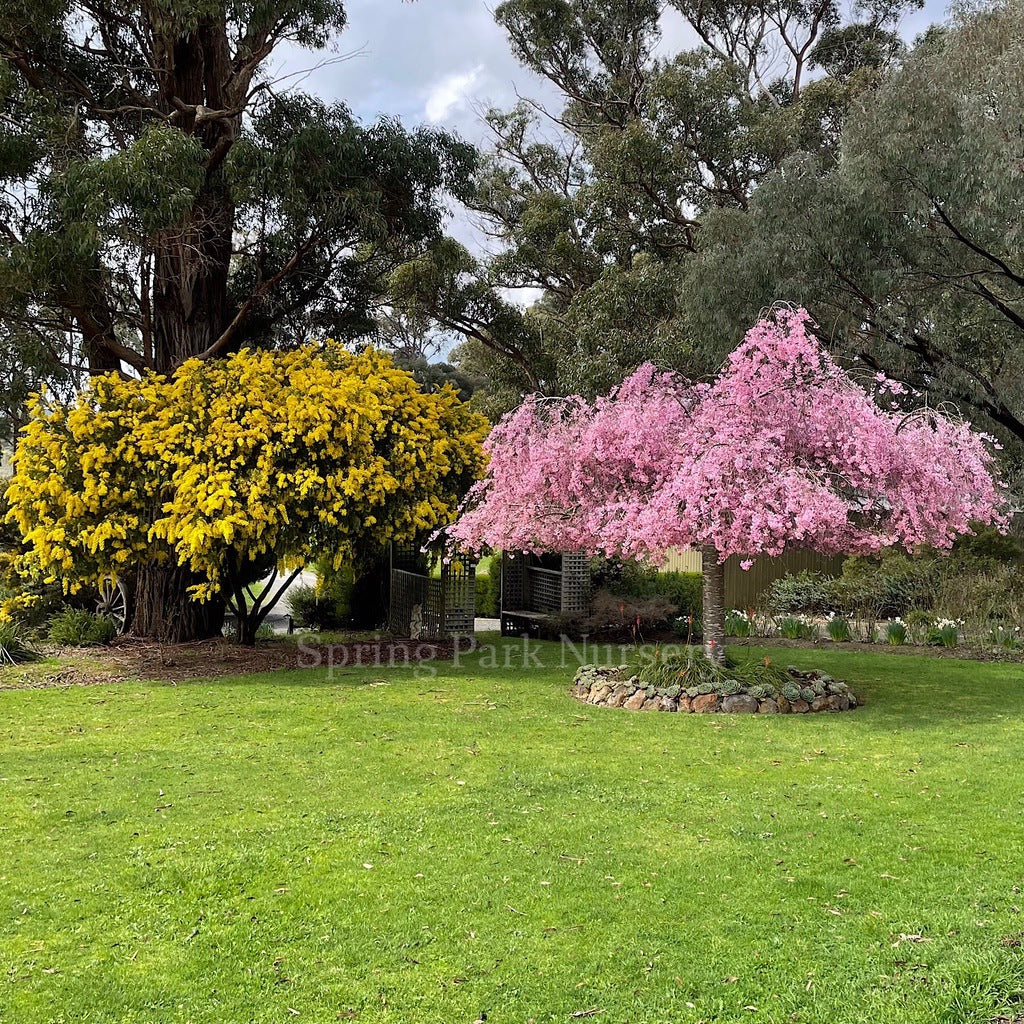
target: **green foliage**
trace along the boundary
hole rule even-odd
[[[560,1],[506,0],[495,12],[517,58],[559,94],[564,109],[549,111],[561,130],[553,140],[543,111],[527,99],[508,111],[487,112],[495,145],[481,163],[469,204],[502,243],[492,257],[477,260],[460,246],[444,242],[391,277],[400,304],[412,315],[430,314],[468,340],[455,359],[485,380],[489,414],[516,404],[524,392],[598,394],[643,360],[690,369],[694,375],[714,368],[727,348],[693,325],[690,273],[708,211],[744,209],[761,181],[789,155],[806,149],[831,164],[846,111],[902,46],[893,30],[909,0],[858,6],[856,20],[844,20],[839,5],[785,1],[774,16],[784,21],[793,51],[774,46],[765,5],[674,4],[690,34],[708,44],[682,52],[660,52],[660,6],[651,0]],[[524,311],[505,298],[502,288],[540,287],[541,298]]]
[[[701,573],[659,572],[652,566],[637,562],[602,557],[591,560],[591,577],[595,589],[606,589],[616,594],[639,598],[661,597],[672,604],[676,616],[685,619],[692,617],[696,622],[700,622],[702,607],[702,578]]]
[[[809,152],[792,154],[760,184],[745,209],[710,210],[704,221],[703,249],[692,274],[692,314],[699,330],[729,346],[763,306],[781,297],[806,306],[833,346],[928,392],[936,405],[948,399],[1008,442],[1019,461],[1024,434],[1023,343],[1024,285],[1017,260],[1024,213],[1019,203],[1020,152],[1017,133],[1024,110],[1024,7],[1015,0],[996,0],[992,3],[959,5],[951,29],[923,34],[910,54],[874,88],[863,91],[839,137],[840,160]],[[834,66],[836,47],[824,66]]]
[[[764,600],[766,607],[778,613],[804,612],[818,614],[828,611],[832,606],[833,595],[832,586],[832,578],[823,573],[803,570],[797,573],[785,575],[772,581],[765,593]]]
[[[962,623],[954,620],[940,619],[933,625],[928,627],[925,632],[925,642],[928,644],[952,648],[957,646],[959,642]]]
[[[476,569],[475,582],[475,610],[477,616],[482,617],[497,618],[500,613],[500,556],[493,555],[481,560]]]
[[[894,619],[887,624],[886,637],[887,643],[893,646],[899,646],[907,643],[909,636],[908,630],[906,625],[901,619]]]
[[[829,636],[834,642],[847,642],[852,639],[852,635],[850,625],[847,619],[840,617],[831,617],[826,624],[826,629]]]
[[[751,636],[753,631],[753,624],[750,615],[745,612],[737,610],[729,610],[725,616],[725,632],[726,636],[746,638]]]
[[[115,623],[109,618],[98,616],[82,609],[67,607],[49,619],[48,635],[50,642],[63,646],[102,646],[110,643],[118,633]]]
[[[0,621],[0,667],[4,664],[14,664],[36,660],[39,656],[28,644],[23,635],[21,626],[12,620]]]
[[[818,635],[818,629],[815,625],[800,618],[790,616],[782,619],[778,624],[778,628],[780,635],[788,639],[816,639]]]
[[[339,570],[335,570],[329,558],[317,563],[318,578],[315,585],[301,585],[293,587],[288,594],[293,615],[299,624],[320,631],[336,630],[350,625],[352,612],[352,594],[355,581],[355,572],[350,564],[343,565]]]
[[[784,697],[792,703],[800,699],[800,687],[794,682],[788,681],[781,687],[781,692]]]
[[[0,206],[5,245],[0,271],[0,337],[9,358],[0,374],[7,391],[0,415],[0,437],[17,424],[17,402],[40,381],[81,378],[81,370],[171,371],[189,358],[319,337],[360,340],[376,332],[375,317],[393,268],[439,241],[445,206],[440,197],[465,197],[476,154],[471,147],[437,128],[406,129],[394,118],[364,127],[342,103],[324,104],[295,87],[268,89],[281,47],[319,48],[331,44],[347,22],[340,0],[284,0],[223,4],[175,1],[153,5],[7,4],[0,13],[0,175],[7,198]]]

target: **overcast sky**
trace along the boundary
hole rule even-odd
[[[303,87],[325,98],[340,98],[361,118],[369,122],[383,115],[397,116],[408,126],[428,122],[453,128],[470,141],[481,142],[486,136],[477,111],[482,106],[508,107],[515,102],[517,92],[534,97],[554,97],[537,78],[516,63],[491,13],[495,4],[477,0],[419,0],[413,4],[399,0],[347,0],[349,26],[338,42],[338,61],[313,70],[303,81]],[[924,10],[906,18],[901,31],[909,39],[931,22],[943,20],[947,0],[927,0]],[[662,47],[667,54],[694,44],[680,18],[674,14],[664,19]],[[278,60],[283,73],[311,67],[323,56],[291,51]]]

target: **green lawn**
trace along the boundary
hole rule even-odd
[[[517,670],[442,667],[436,678],[415,678],[411,670],[349,669],[329,681],[322,669],[183,684],[138,684],[0,693],[0,1019],[6,1024],[45,1022],[326,1022],[340,1020],[458,1024],[590,1020],[606,1024],[760,1021],[812,1024],[986,1022],[1024,993],[1024,952],[1011,937],[1024,929],[1024,673],[1019,666],[840,652],[785,651],[773,655],[784,664],[819,665],[850,682],[867,705],[851,714],[765,717],[683,716],[587,708],[567,695],[572,668]]]

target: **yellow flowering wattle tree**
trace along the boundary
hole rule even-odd
[[[148,375],[139,381],[114,374],[94,378],[70,407],[36,397],[18,445],[8,491],[9,515],[30,547],[25,559],[42,574],[71,586],[98,581],[110,574],[134,574],[136,598],[131,628],[139,635],[177,643],[218,634],[222,625],[225,598],[240,616],[240,639],[249,643],[273,601],[272,593],[252,598],[245,588],[263,568],[292,573],[328,551],[341,563],[357,545],[415,540],[450,521],[464,492],[484,471],[481,444],[488,426],[447,387],[428,393],[386,356],[372,350],[353,354],[329,343],[286,352],[243,350],[223,360],[186,362],[171,376]]]

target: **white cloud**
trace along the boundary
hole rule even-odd
[[[424,109],[424,115],[431,124],[443,121],[454,111],[464,106],[483,69],[483,65],[479,65],[466,73],[448,75],[433,85],[429,92]]]

